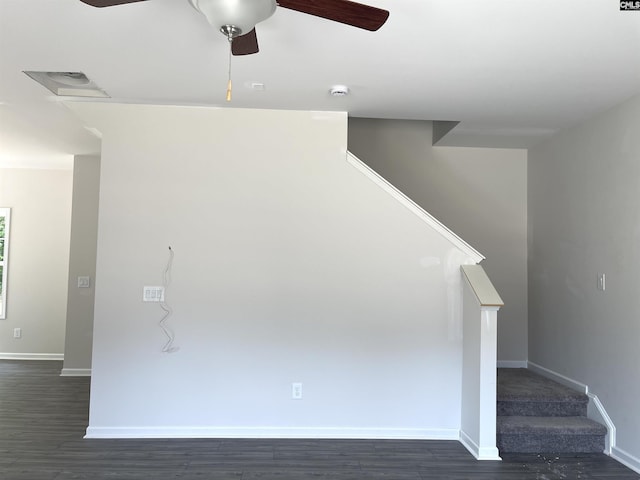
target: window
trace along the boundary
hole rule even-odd
[[[6,318],[6,300],[7,278],[7,265],[9,241],[10,215],[10,208],[0,208],[0,319]]]

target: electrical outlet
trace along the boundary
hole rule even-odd
[[[303,397],[303,387],[302,383],[292,383],[292,399],[302,399]]]
[[[77,287],[80,288],[90,288],[90,277],[88,276],[78,276],[77,279]]]
[[[143,302],[164,302],[164,295],[165,291],[164,287],[158,286],[145,286],[143,289]]]
[[[21,328],[14,328],[14,332],[13,335],[15,339],[19,339],[22,337],[22,333]]]

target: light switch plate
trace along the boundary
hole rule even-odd
[[[78,288],[90,288],[90,277],[88,276],[78,276],[77,279],[77,284]]]
[[[297,383],[292,383],[292,399],[301,400],[303,397],[303,387],[302,383],[296,382]]]

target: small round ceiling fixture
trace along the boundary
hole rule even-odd
[[[349,89],[347,86],[343,85],[335,85],[330,89],[330,93],[332,96],[339,97],[345,96],[349,94]]]

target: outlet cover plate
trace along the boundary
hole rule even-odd
[[[144,286],[143,289],[143,302],[164,302],[164,295],[165,289],[161,286]]]

